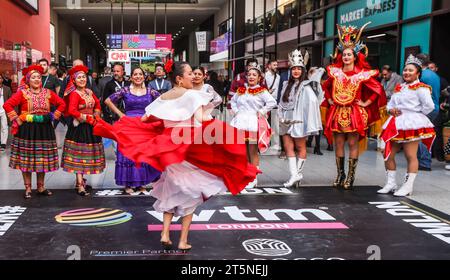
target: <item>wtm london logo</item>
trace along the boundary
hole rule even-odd
[[[25,207],[15,206],[3,206],[1,207],[0,208],[0,237],[4,235],[19,218],[23,213],[26,209]]]
[[[291,254],[292,250],[286,243],[279,240],[271,239],[250,239],[243,242],[242,244],[246,251],[252,254],[262,256],[282,256]]]
[[[78,209],[64,212],[54,217],[58,223],[67,224],[74,226],[85,227],[105,227],[112,226],[120,224],[127,222],[132,219],[132,214],[123,211],[118,209],[102,208],[97,209],[91,208],[86,208],[84,209]]]
[[[332,216],[328,213],[320,209],[307,208],[301,209],[257,209],[253,210],[249,209],[241,209],[237,206],[227,206],[219,210],[206,209],[201,211],[193,216],[193,223],[190,228],[191,231],[206,231],[265,230],[323,230],[346,230],[349,228],[344,224],[339,222]],[[154,218],[156,218],[159,222],[163,222],[163,214],[155,211],[146,211]],[[150,224],[147,231],[162,231],[162,225],[160,224]],[[177,231],[181,230],[181,224],[172,224],[171,229]],[[231,223],[211,223],[211,221],[225,220],[231,221]],[[179,218],[175,217],[172,222],[177,222]],[[284,222],[287,216],[291,222]]]

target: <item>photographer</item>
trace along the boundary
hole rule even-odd
[[[444,142],[443,131],[445,124],[450,120],[449,111],[450,102],[449,98],[449,94],[450,86],[441,91],[440,100],[440,107],[439,113],[437,117],[434,121],[436,133],[436,137],[432,152],[434,157],[439,161],[445,161]]]
[[[441,136],[443,133],[443,129],[446,125],[446,124],[450,123],[450,86],[443,90],[440,96],[445,98],[443,103],[440,104],[441,114],[443,118],[443,126],[441,132]],[[449,138],[444,148],[444,155],[450,155],[450,138]],[[447,164],[445,167],[446,170],[450,170],[450,164]]]

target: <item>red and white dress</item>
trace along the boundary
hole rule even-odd
[[[234,116],[230,123],[230,125],[240,130],[245,132],[247,140],[258,143],[259,148],[261,152],[266,151],[270,143],[271,131],[270,126],[264,116],[277,106],[277,102],[276,101],[265,87],[258,85],[251,87],[239,87],[236,93],[231,100],[231,108],[234,114]]]
[[[120,152],[138,165],[144,162],[162,172],[161,177],[153,186],[152,194],[157,200],[153,205],[156,211],[173,213],[177,216],[185,216],[194,212],[196,208],[213,195],[228,190],[233,194],[238,194],[250,182],[254,180],[258,172],[257,168],[247,162],[246,148],[244,139],[237,139],[240,135],[236,129],[219,120],[199,121],[199,116],[203,114],[203,110],[208,110],[213,97],[210,93],[194,90],[189,90],[180,97],[169,100],[157,99],[146,108],[146,115],[150,117],[149,121],[144,123],[137,117],[123,117],[112,126],[102,120],[98,121],[93,131],[97,135],[117,140]]]
[[[327,69],[329,78],[322,86],[325,93],[325,99],[321,105],[326,111],[326,115],[324,121],[324,134],[331,145],[333,138],[333,133],[358,133],[361,139],[367,136],[367,130],[381,118],[380,112],[386,105],[386,96],[383,87],[376,79],[379,72],[375,70],[360,69],[356,67],[353,71],[344,72],[342,68],[331,65]],[[358,100],[364,101],[371,100],[372,104],[364,108],[358,105]],[[330,105],[327,99],[332,99],[334,104]]]
[[[385,156],[385,160],[389,157],[391,150],[391,142],[403,143],[421,140],[430,150],[435,138],[435,133],[434,126],[427,116],[435,107],[431,94],[431,87],[418,80],[410,84],[405,83],[397,85],[391,98],[387,106],[388,111],[395,108],[401,110],[401,115],[396,117],[392,116],[387,120],[383,126],[383,131],[381,137],[386,143]]]

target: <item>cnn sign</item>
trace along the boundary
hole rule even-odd
[[[109,54],[109,62],[128,62],[129,60],[129,52],[125,51],[110,51]]]

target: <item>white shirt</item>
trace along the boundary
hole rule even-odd
[[[389,110],[394,108],[399,109],[402,111],[409,111],[413,112],[422,113],[426,115],[430,113],[434,110],[434,103],[432,99],[431,93],[429,89],[425,87],[421,87],[415,90],[408,88],[420,82],[418,80],[410,84],[402,83],[400,91],[393,94],[387,106],[388,111]]]
[[[280,75],[276,73],[274,75],[270,70],[266,72],[264,77],[266,82],[266,84],[269,90],[269,92],[272,92],[272,97],[276,98],[277,100],[278,88],[280,81]]]
[[[212,99],[212,95],[206,92],[195,90],[187,90],[184,94],[177,98],[164,100],[160,97],[147,106],[145,110],[147,116],[154,116],[163,120],[166,127],[177,126],[191,126],[192,119],[198,110],[208,105]],[[194,118],[194,126],[200,126],[201,122]]]
[[[236,93],[231,100],[231,107],[235,115],[230,124],[232,126],[242,130],[251,131],[258,131],[258,113],[263,114],[263,115],[267,113],[277,106],[277,102],[267,90],[264,90],[263,92],[256,94],[249,94],[246,90],[246,93],[242,94]],[[258,85],[250,88],[256,88],[260,86]]]
[[[414,130],[424,128],[431,128],[433,125],[426,115],[433,111],[435,109],[430,89],[426,87],[419,87],[415,89],[411,89],[410,87],[419,83],[419,79],[411,84],[407,84],[405,83],[401,84],[401,88],[399,92],[394,92],[387,106],[387,110],[394,109],[392,108],[400,109],[401,114],[395,118],[396,126],[398,130]]]

